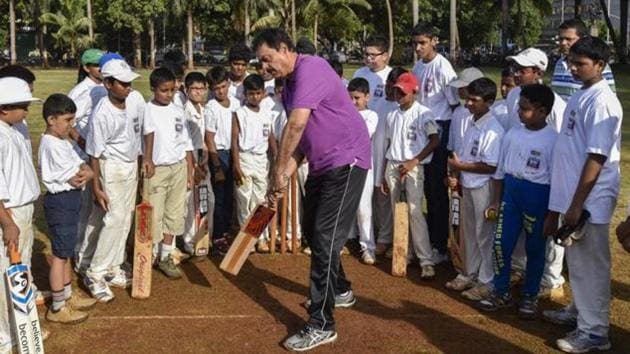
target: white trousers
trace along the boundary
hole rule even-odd
[[[241,169],[244,175],[241,186],[235,184],[235,195],[237,220],[240,226],[245,224],[247,218],[259,203],[263,202],[267,191],[268,180],[269,162],[268,158],[266,154],[253,154],[241,152],[239,155]],[[268,238],[268,233],[266,230],[259,238],[263,240]]]
[[[422,165],[418,165],[406,175],[405,182],[405,186],[407,202],[409,206],[409,222],[411,233],[410,243],[417,258],[419,258],[421,266],[430,265],[434,265],[432,259],[432,248],[430,243],[427,224],[422,211],[422,205],[424,197],[424,170]],[[401,185],[399,167],[400,163],[394,163],[388,160],[385,176],[390,192],[390,204],[392,211],[399,198],[401,189]]]
[[[350,230],[350,239],[356,234],[358,228],[360,246],[362,251],[369,251],[373,253],[375,250],[375,237],[372,219],[372,201],[374,189],[373,176],[373,171],[371,168],[367,173],[366,179],[360,200],[357,215],[357,221],[352,226]]]
[[[476,278],[479,283],[483,284],[487,284],[491,282],[494,276],[492,250],[493,236],[493,223],[487,220],[484,216],[484,212],[489,206],[492,193],[490,181],[479,188],[471,189],[462,187],[463,199],[463,211],[464,217],[462,222],[464,237],[465,261],[466,272],[465,276],[472,280]]]
[[[196,189],[186,190],[186,199],[185,203],[186,209],[185,226],[185,230],[182,236],[185,247],[189,252],[195,249],[192,242],[196,233],[195,216],[195,208],[196,210],[194,194]],[[214,206],[215,200],[213,190],[210,181],[210,174],[207,174],[205,182],[208,187],[206,198],[207,196],[208,209],[206,215],[206,221],[208,224],[209,235],[212,235],[213,225]]]
[[[130,231],[134,209],[138,182],[137,177],[137,163],[99,159],[101,185],[109,200],[108,211],[104,211],[98,206],[93,207],[86,232],[95,232],[96,245],[93,257],[86,272],[89,277],[99,279],[111,272],[117,272],[124,261],[126,241]],[[102,223],[98,222],[102,217]]]
[[[18,250],[21,256],[22,263],[31,266],[31,262],[34,236],[32,224],[34,208],[34,204],[29,204],[22,206],[9,209],[13,220],[20,230]],[[1,274],[0,285],[0,337],[4,340],[11,338],[16,339],[15,333],[11,333],[11,328],[9,322],[9,314],[5,273],[10,263],[7,253],[7,249],[4,243],[2,230],[0,227],[0,270]]]
[[[566,282],[562,275],[564,255],[565,255],[565,248],[557,244],[553,241],[553,237],[548,237],[546,252],[546,258],[545,267],[541,282],[541,285],[550,288],[555,288],[561,286]]]
[[[590,334],[607,337],[609,329],[611,286],[611,253],[609,243],[609,224],[596,224],[586,223],[584,236],[566,249],[566,254],[574,307],[577,311],[578,329]]]

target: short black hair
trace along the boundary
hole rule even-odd
[[[555,99],[555,96],[552,90],[547,86],[543,84],[534,84],[522,86],[520,96],[525,98],[531,103],[543,107],[545,110],[546,114],[549,114],[552,110]]]
[[[514,76],[514,72],[509,66],[505,68],[501,71],[501,77],[512,77]]]
[[[175,75],[176,79],[180,79],[183,78],[184,74],[184,70],[181,64],[178,64],[174,62],[166,61],[160,66],[169,70]]]
[[[66,95],[60,93],[56,93],[49,96],[44,102],[42,111],[45,122],[49,116],[56,116],[70,113],[71,114],[76,114],[77,108],[73,100]]]
[[[184,82],[185,87],[187,88],[191,86],[195,83],[202,83],[207,86],[207,82],[205,77],[202,73],[198,72],[191,72],[186,75]]]
[[[374,47],[378,48],[379,51],[384,52],[388,50],[389,48],[389,40],[385,37],[381,35],[374,35],[369,37],[368,37],[365,44],[365,47]]]
[[[395,83],[399,76],[403,74],[409,72],[405,68],[398,66],[393,68],[392,69],[388,75],[386,82]]]
[[[243,81],[243,87],[245,92],[249,91],[260,90],[264,90],[264,80],[262,76],[258,74],[249,74]]]
[[[230,48],[228,55],[228,62],[238,61],[242,60],[248,63],[252,56],[252,51],[247,45],[243,44],[236,44]]]
[[[23,66],[19,65],[8,65],[0,68],[0,78],[9,77],[15,77],[21,79],[25,81],[29,84],[32,84],[36,79],[34,73],[29,69]]]
[[[577,18],[573,18],[565,21],[560,24],[559,29],[559,30],[563,30],[574,29],[579,37],[582,37],[588,34],[587,32],[587,28],[584,22],[581,20]]]
[[[337,74],[341,77],[343,77],[343,64],[342,64],[337,60],[328,60],[329,65],[330,65]]]
[[[165,67],[160,67],[153,70],[150,75],[149,79],[151,88],[156,88],[160,85],[166,82],[175,82],[176,78],[175,74],[169,69]]]
[[[277,77],[274,81],[274,86],[277,87],[284,87],[285,82],[284,79],[278,78]]]
[[[308,38],[303,36],[304,37],[299,38],[296,44],[295,49],[298,54],[315,55],[316,53],[316,49],[314,45]]]
[[[178,49],[172,49],[165,53],[163,58],[164,62],[167,62],[182,66],[184,65],[187,59],[186,55],[184,54],[182,50]]]
[[[365,78],[358,77],[353,79],[352,79],[348,84],[347,88],[348,92],[353,92],[355,91],[360,92],[365,94],[369,94],[370,90],[369,83]]]
[[[594,61],[602,61],[606,64],[609,61],[611,53],[610,47],[601,39],[596,37],[590,36],[584,36],[571,46],[569,53],[572,55],[584,56]]]
[[[467,87],[468,94],[472,96],[480,96],[484,101],[495,100],[497,93],[497,87],[494,81],[488,78],[483,77],[475,80],[470,83]]]
[[[228,74],[224,66],[220,65],[218,66],[212,67],[206,74],[206,79],[211,87],[220,83],[228,80]]]
[[[254,39],[252,43],[252,47],[254,51],[258,50],[261,45],[264,44],[279,51],[281,44],[285,44],[289,51],[295,51],[295,47],[291,38],[286,31],[278,28],[267,28],[259,33]]]
[[[420,22],[414,26],[411,32],[412,37],[413,36],[419,36],[417,35],[425,36],[431,38],[438,37],[438,32],[435,28],[434,26],[429,23],[424,22]]]

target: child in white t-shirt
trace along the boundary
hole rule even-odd
[[[494,173],[499,162],[501,142],[504,133],[503,129],[493,116],[490,110],[496,96],[497,90],[496,85],[491,79],[481,78],[470,83],[467,87],[468,96],[466,102],[466,106],[473,116],[469,126],[466,130],[460,150],[455,152],[448,160],[452,176],[448,178],[450,187],[454,189],[461,184],[462,198],[462,212],[464,216],[460,224],[463,229],[465,255],[463,272],[454,279],[446,284],[447,287],[458,291],[474,286],[470,289],[463,291],[462,295],[470,300],[482,300],[490,294],[491,283],[493,276],[492,251],[492,222],[486,218],[484,212],[492,201],[492,191],[490,177]]]
[[[92,308],[96,303],[95,299],[82,297],[79,293],[72,294],[72,274],[70,261],[73,256],[78,237],[77,236],[82,197],[81,191],[93,176],[93,172],[73,148],[70,138],[70,132],[73,127],[76,106],[70,97],[60,94],[52,94],[44,103],[43,114],[47,124],[47,129],[40,142],[38,155],[43,183],[47,191],[44,197],[44,210],[51,240],[52,254],[49,279],[52,295],[52,304],[46,314],[47,321],[62,323],[80,323],[90,316],[85,310]]]
[[[385,84],[388,76],[392,69],[388,64],[389,58],[388,50],[389,46],[388,40],[384,36],[376,35],[368,38],[365,43],[364,54],[363,52],[365,66],[360,68],[353,74],[353,78],[363,78],[368,81],[370,89],[369,93],[370,97],[368,108],[374,110],[379,105],[382,100],[385,100]]]
[[[447,147],[448,151],[455,152],[460,150],[464,135],[472,119],[472,114],[465,106],[460,104],[455,109],[453,112],[449,129],[449,137]],[[471,82],[484,76],[482,72],[476,68],[472,67],[463,70],[459,75],[458,79],[453,81],[448,85],[457,89],[460,100],[466,101],[467,97],[467,93],[466,88]]]
[[[173,96],[177,89],[175,85],[175,75],[167,68],[157,68],[150,75],[150,86],[155,98],[146,104],[144,120],[144,151],[143,160],[144,184],[143,188],[147,188],[146,194],[149,202],[153,206],[152,223],[154,252],[158,253],[158,267],[168,278],[177,279],[181,277],[181,272],[171,256],[175,242],[175,236],[183,234],[184,230],[186,191],[194,187],[193,175],[194,171],[193,148],[187,129],[184,112],[172,102]]]
[[[359,236],[359,242],[362,254],[361,258],[363,263],[368,265],[372,265],[376,262],[375,253],[375,246],[374,229],[372,219],[372,199],[374,188],[374,184],[373,180],[374,176],[373,169],[369,169],[367,174],[365,184],[361,196],[357,213],[357,222],[350,230],[350,238],[354,237],[356,230],[356,226],[358,226]],[[363,118],[367,126],[370,139],[372,139],[378,123],[378,117],[375,112],[367,108],[370,98],[370,86],[366,79],[358,77],[351,80],[347,87],[348,92],[355,106]]]
[[[590,216],[570,246],[566,247],[568,269],[573,299],[572,304],[559,311],[544,311],[543,315],[555,323],[577,324],[577,329],[556,342],[559,349],[568,352],[585,352],[593,349],[604,350],[610,349],[611,345],[608,339],[610,307],[611,258],[609,240],[609,227],[616,204],[620,185],[620,150],[621,128],[623,112],[619,101],[602,75],[610,56],[610,49],[601,39],[587,36],[579,40],[570,48],[569,60],[573,77],[585,85],[571,96],[567,104],[561,130],[553,152],[549,213],[545,222],[545,235],[555,235],[559,218],[563,215],[563,225],[576,226],[584,210],[590,211]]]
[[[431,111],[417,102],[414,95],[418,92],[418,82],[414,75],[408,72],[399,76],[394,86],[399,108],[388,115],[387,119],[386,142],[387,150],[386,157],[387,161],[382,188],[385,194],[389,193],[392,207],[399,201],[402,193],[406,193],[406,198],[409,205],[409,224],[411,232],[410,242],[415,255],[420,261],[422,279],[431,279],[435,277],[434,263],[432,259],[432,251],[426,222],[422,210],[422,206],[424,187],[424,171],[423,166],[431,160],[433,152],[439,144],[438,129]]]
[[[265,95],[263,78],[257,74],[251,74],[243,82],[245,101],[245,105],[234,112],[232,127],[232,159],[234,171],[235,193],[237,212],[237,218],[240,225],[244,225],[247,218],[257,205],[263,202],[267,189],[270,160],[274,161],[277,146],[272,130],[272,112],[259,106]],[[258,252],[263,253],[269,252],[268,238],[265,231],[260,237],[256,248]]]

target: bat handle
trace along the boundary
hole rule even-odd
[[[149,183],[149,179],[145,177],[143,177],[142,192],[142,200],[143,202],[148,201],[148,195]]]
[[[20,254],[15,244],[11,244],[9,248],[9,252],[10,264],[16,264],[21,263],[21,259]]]

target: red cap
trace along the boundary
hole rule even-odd
[[[394,86],[395,87],[400,89],[406,94],[414,93],[418,92],[418,82],[415,76],[411,73],[407,72],[399,76]]]

